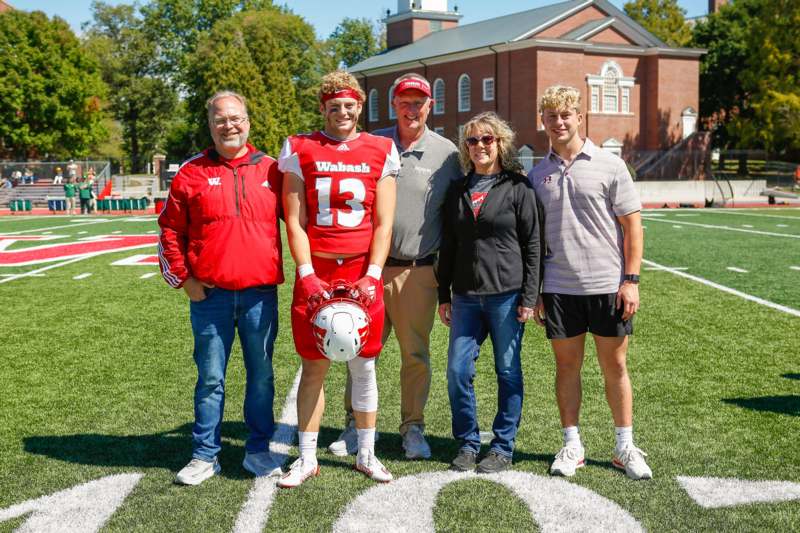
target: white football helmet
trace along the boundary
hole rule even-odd
[[[330,293],[331,298],[322,302],[312,315],[312,328],[315,336],[317,347],[321,354],[333,361],[346,362],[358,356],[367,340],[369,335],[370,318],[367,310],[360,300],[353,297],[359,293],[351,284],[345,281],[338,280],[331,283]]]

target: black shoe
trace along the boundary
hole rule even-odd
[[[471,450],[461,449],[451,463],[451,470],[465,472],[470,471],[474,471],[477,458],[477,454]]]
[[[495,451],[490,451],[480,462],[477,467],[477,472],[486,474],[491,473],[495,473],[507,470],[512,465],[512,459]]]

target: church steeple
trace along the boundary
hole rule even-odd
[[[452,28],[457,26],[461,16],[455,7],[453,11],[448,11],[447,0],[398,0],[397,7],[397,13],[391,14],[387,9],[387,16],[384,20],[387,26],[387,45],[389,49],[409,44],[433,32]]]

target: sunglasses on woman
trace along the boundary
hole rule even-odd
[[[480,137],[476,137],[472,136],[465,139],[465,142],[470,146],[476,146],[480,141],[485,146],[491,145],[494,142],[495,138],[493,135],[487,134]]]

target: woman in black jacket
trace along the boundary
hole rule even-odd
[[[443,215],[444,229],[437,272],[439,284],[439,314],[443,323],[451,328],[448,353],[448,392],[451,406],[453,435],[462,445],[452,464],[453,469],[463,471],[474,470],[480,448],[480,438],[473,381],[480,348],[487,335],[491,335],[498,386],[498,409],[492,426],[494,435],[488,454],[476,465],[479,473],[499,472],[511,466],[515,439],[521,416],[523,393],[523,382],[520,353],[525,321],[532,319],[539,288],[540,248],[539,222],[535,194],[526,177],[521,174],[514,143],[514,131],[494,113],[481,113],[462,126],[459,145],[461,164],[467,174],[464,179],[453,183],[448,193]]]

